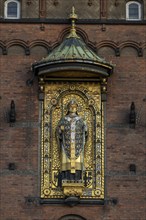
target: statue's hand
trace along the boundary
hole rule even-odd
[[[62,124],[60,127],[61,132],[62,131],[64,131],[64,126]]]

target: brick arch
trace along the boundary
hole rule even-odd
[[[50,51],[51,49],[50,43],[46,41],[42,40],[34,40],[36,41],[32,41],[29,45],[29,47],[30,49],[36,46],[41,46],[45,48],[46,48],[46,50]]]
[[[102,41],[100,42],[99,42],[97,46],[98,48],[98,49],[104,46],[107,46],[113,48],[114,51],[117,47],[117,44],[115,42],[111,41]]]
[[[20,48],[23,49],[21,52],[22,54],[24,50],[24,55],[25,54],[28,55],[29,55],[29,54],[28,50],[29,52],[28,44],[24,41],[16,39],[13,40],[9,41],[8,41],[6,45],[6,49],[8,53],[9,55],[9,53],[13,46],[14,48],[12,49],[14,49],[16,54],[19,53],[20,53]],[[28,51],[28,54],[27,53]]]
[[[17,45],[13,44],[15,45],[11,45],[7,50],[8,55],[25,55],[25,51],[24,47],[20,46],[22,45]]]
[[[12,46],[14,45],[18,45],[24,48],[24,50],[27,46],[28,48],[28,45],[25,41],[17,39],[12,40],[8,41],[6,45],[7,49]]]
[[[93,50],[96,52],[97,51],[96,46],[97,43],[96,42],[92,42],[90,41],[86,32],[80,28],[76,27],[76,31],[77,33],[85,43],[87,45]],[[58,41],[54,43],[53,48],[59,45],[69,33],[70,31],[70,27],[65,28],[61,33],[60,33]]]
[[[51,47],[49,42],[42,40],[36,40],[34,41],[33,41],[29,44],[30,54],[31,55],[33,56],[34,55],[38,57],[38,59],[42,59],[40,58],[47,56],[47,54],[51,51]]]
[[[115,56],[115,51],[112,47],[108,46],[103,46],[99,48],[98,51],[98,56],[100,57],[104,57],[102,58],[110,56]]]
[[[48,54],[48,50],[45,46],[44,48],[44,45],[34,45],[34,46],[30,48],[30,55],[32,55],[33,57],[33,55],[37,56],[37,58],[41,59],[42,57],[46,57]]]
[[[101,50],[105,50],[106,47],[106,49],[110,56],[111,55],[115,55],[116,53],[117,47],[116,43],[115,43],[111,41],[104,41],[100,42],[97,46],[98,53],[100,56],[100,52]]]
[[[88,36],[85,31],[84,31],[80,28],[76,27],[76,31],[79,36],[86,42],[89,42]],[[68,27],[64,29],[59,35],[59,39],[58,39],[61,43],[65,37],[69,34],[71,27]]]
[[[121,49],[121,56],[135,56],[136,58],[137,54],[137,50],[133,47],[129,46],[127,46]]]
[[[4,54],[2,55],[7,54],[6,48],[4,44],[2,43],[4,42],[0,42],[0,51],[1,51],[0,53],[1,55]]]
[[[126,49],[129,48],[130,49],[129,52],[129,54],[131,49],[131,52],[133,51],[133,54],[135,50],[135,54],[137,54],[139,56],[141,48],[140,47],[138,43],[136,42],[132,41],[130,42],[124,42],[120,44],[120,48],[121,54],[122,56],[122,53],[126,47]]]
[[[79,215],[69,214],[67,215],[65,215],[58,219],[59,220],[87,220],[85,218]]]
[[[0,41],[0,47],[3,49],[5,46],[2,41],[1,43]]]
[[[93,50],[96,52],[97,52],[97,42],[94,42],[90,41],[86,32],[80,28],[77,28],[77,32],[80,37],[81,35],[81,37],[85,43],[87,45]]]

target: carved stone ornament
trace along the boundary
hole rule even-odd
[[[42,114],[41,147],[41,198],[46,199],[62,199],[71,196],[78,197],[81,199],[104,199],[104,124],[103,105],[101,101],[101,87],[100,83],[90,82],[59,82],[51,82],[44,85],[44,100],[42,103]]]
[[[41,203],[62,203],[69,204],[88,203],[92,199],[92,204],[103,203],[104,199],[104,101],[106,101],[107,83],[107,79],[111,74],[113,70],[113,65],[101,58],[87,46],[77,34],[75,22],[77,18],[74,6],[70,18],[72,21],[70,32],[63,42],[39,62],[33,64],[34,75],[37,75],[39,80],[39,100],[41,104],[41,124],[40,128],[41,166]]]

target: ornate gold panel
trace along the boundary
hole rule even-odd
[[[42,101],[42,112],[41,135],[41,199],[60,199],[70,195],[71,196],[78,196],[82,199],[104,199],[104,121],[103,108],[101,100],[101,87],[100,83],[96,82],[60,82],[49,82],[44,85],[44,101]],[[78,106],[77,112],[78,116],[83,119],[86,123],[88,130],[87,139],[82,153],[83,157],[83,169],[81,175],[81,180],[77,181],[72,180],[68,180],[62,181],[60,176],[61,174],[62,165],[61,150],[57,140],[57,127],[60,120],[67,115],[68,107],[67,107],[71,100],[75,100]],[[60,180],[62,182],[60,185]]]

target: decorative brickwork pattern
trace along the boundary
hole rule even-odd
[[[0,76],[1,80],[0,89],[0,148],[0,175],[0,218],[3,220],[55,220],[62,219],[66,215],[75,215],[87,220],[96,220],[100,219],[107,220],[145,220],[145,204],[146,206],[145,193],[146,178],[145,165],[146,127],[146,27],[143,25],[105,25],[104,30],[102,25],[79,24],[77,30],[80,35],[90,47],[97,51],[99,55],[106,58],[106,60],[115,64],[114,72],[107,85],[106,120],[106,138],[105,177],[106,181],[105,186],[106,190],[105,192],[106,198],[104,206],[76,206],[72,208],[64,205],[55,206],[43,205],[39,204],[40,190],[40,119],[39,115],[40,109],[40,104],[38,100],[38,84],[36,78],[29,87],[26,82],[33,77],[31,70],[31,64],[39,60],[60,43],[63,38],[68,31],[68,24],[44,24],[45,29],[42,31],[39,24],[1,23],[0,46]],[[9,111],[11,100],[15,101],[16,121],[12,128],[8,122],[7,115]],[[129,111],[131,102],[135,102],[136,120],[136,125],[134,130],[129,127]],[[135,173],[130,168],[131,164],[136,166]],[[52,7],[59,7],[60,1],[58,5]]]

